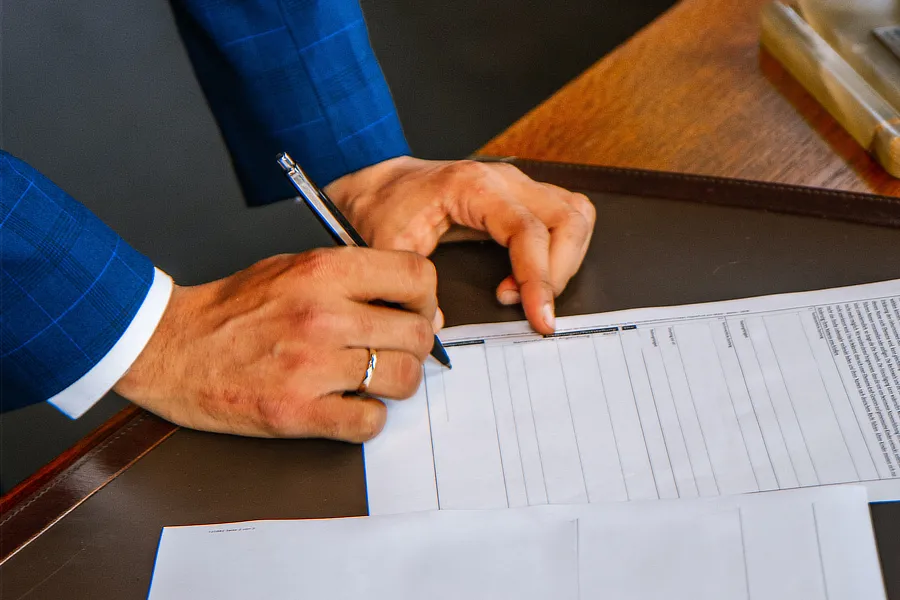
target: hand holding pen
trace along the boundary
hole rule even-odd
[[[354,247],[369,247],[366,242],[323,191],[318,188],[288,154],[283,153],[278,156],[278,162],[300,194],[301,199],[308,205],[320,222],[329,232],[338,245]],[[370,356],[368,365],[359,388],[360,393],[366,392],[373,377],[377,362],[377,350],[369,348]],[[435,334],[431,355],[447,368],[451,368],[450,360],[439,338]],[[387,307],[397,309],[402,308],[394,303],[384,303]]]

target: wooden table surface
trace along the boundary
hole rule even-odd
[[[776,61],[759,49],[759,13],[766,0],[684,0],[482,148],[480,154],[681,172],[797,184],[900,196],[900,181],[887,175]]]

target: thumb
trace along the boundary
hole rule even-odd
[[[512,275],[505,278],[498,286],[496,291],[496,295],[499,302],[504,305],[510,305],[519,304],[521,301],[521,296],[518,284],[517,283]]]

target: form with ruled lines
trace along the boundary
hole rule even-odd
[[[468,326],[444,330],[442,336],[455,368],[451,371],[427,363],[424,381],[415,398],[390,403],[386,430],[364,447],[370,515],[437,509],[477,509],[640,499],[700,497],[854,482],[868,482],[875,498],[900,496],[900,280],[861,286],[687,306],[641,309],[558,319],[558,334],[541,338],[521,323]]]

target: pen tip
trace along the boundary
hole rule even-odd
[[[435,336],[431,354],[436,360],[449,369],[452,369],[450,358],[437,336]]]

